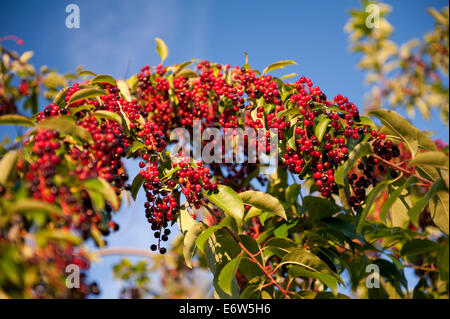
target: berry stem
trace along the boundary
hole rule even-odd
[[[420,181],[427,187],[431,187],[434,183],[430,181],[417,174],[398,165],[390,162],[375,154],[370,155],[382,162],[386,165],[392,168],[405,174],[409,177],[410,176],[414,176]]]
[[[253,262],[262,270],[264,274],[271,282],[273,284],[280,290],[286,298],[291,299],[289,295],[289,291],[286,290],[282,288],[279,284],[267,270],[263,265],[261,265],[254,255],[241,243],[239,239],[234,233],[234,232],[227,227],[224,227],[227,231],[238,244],[241,248],[241,249],[247,253],[252,261]]]

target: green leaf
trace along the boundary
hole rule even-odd
[[[297,245],[293,240],[287,238],[283,238],[276,237],[269,239],[266,243],[263,249],[264,249],[264,254],[267,261],[270,258],[274,255],[278,256],[278,257],[282,258],[294,248],[298,246]]]
[[[389,181],[384,181],[380,183],[375,187],[374,187],[368,195],[365,201],[365,205],[363,209],[358,218],[358,221],[356,229],[357,233],[360,234],[367,216],[370,210],[370,209],[377,198],[378,194],[388,185],[394,181],[392,180],[387,180]]]
[[[439,244],[433,241],[426,239],[413,239],[408,241],[402,246],[401,252],[400,252],[402,256],[413,257],[422,254],[429,254],[433,252],[439,251],[441,247],[440,246]]]
[[[131,101],[132,99],[130,90],[126,81],[122,80],[118,80],[117,83],[118,89],[119,87],[120,92],[127,101]]]
[[[114,121],[122,125],[122,117],[118,114],[110,111],[102,110],[97,110],[99,111],[95,111],[92,115],[97,118],[106,119]]]
[[[233,293],[231,291],[232,287],[232,282],[235,277],[236,272],[239,267],[240,259],[240,257],[236,257],[230,261],[224,266],[220,272],[218,279],[218,284],[222,289],[224,292],[230,295]]]
[[[66,92],[69,88],[70,87],[66,87],[62,89],[61,89],[55,97],[54,99],[54,103],[60,107],[62,107],[64,106],[66,102],[65,100]]]
[[[287,137],[287,146],[288,146],[295,151],[296,151],[296,138],[295,129],[295,125],[294,125],[290,127],[288,133],[286,137]]]
[[[334,292],[332,293],[337,293],[338,285],[338,280],[332,275],[326,273],[316,272],[295,265],[289,269],[289,275],[293,277],[304,277],[316,279],[320,281],[327,286]]]
[[[285,117],[291,115],[300,114],[300,109],[296,107],[289,107],[291,108],[286,108],[286,109],[281,111],[277,113],[277,118]]]
[[[279,78],[283,80],[293,77],[298,76],[298,74],[296,73],[292,73],[285,75],[281,77]]]
[[[31,126],[35,126],[35,122],[28,118],[28,117],[16,114],[9,114],[1,116],[0,117],[0,125],[16,125]]]
[[[106,180],[102,178],[98,178],[98,179],[102,184],[101,194],[102,194],[105,200],[106,200],[111,204],[112,208],[116,211],[120,208],[120,204],[118,196],[117,196],[115,191],[112,187]]]
[[[131,194],[134,200],[136,200],[137,194],[141,187],[144,182],[144,178],[142,177],[140,173],[138,173],[133,180],[131,187]]]
[[[103,96],[107,94],[105,91],[96,88],[90,87],[89,88],[85,88],[78,91],[73,94],[70,98],[68,102],[70,104],[72,103],[80,100],[93,98],[99,96]]]
[[[260,216],[263,212],[263,211],[254,207],[250,207],[250,208],[246,214],[245,215],[244,221],[251,220],[249,219],[253,218],[257,216]]]
[[[81,70],[83,71],[79,71],[79,75],[81,76],[85,75],[90,76],[96,76],[97,74],[91,71],[87,70]]]
[[[147,149],[147,146],[144,144],[138,141],[134,141],[130,149],[130,151],[131,153],[135,153],[137,150],[142,149]]]
[[[207,242],[207,240],[221,227],[218,225],[211,225],[213,226],[209,227],[205,230],[198,236],[196,240],[196,244],[199,250],[203,253],[205,253],[205,246]]]
[[[49,214],[55,214],[59,216],[63,215],[63,213],[59,207],[55,205],[45,202],[39,200],[31,199],[23,199],[13,203],[10,208],[8,212],[12,214],[21,213],[28,213],[37,211],[42,212]]]
[[[210,237],[205,253],[206,264],[213,274],[214,275],[213,284],[216,295],[222,298],[235,298],[239,296],[239,286],[236,279],[232,279],[231,295],[224,292],[222,288],[218,284],[218,278],[220,273],[223,268],[229,261],[238,256],[241,250],[239,246],[231,235],[224,229],[220,229]]]
[[[139,80],[138,82],[137,74],[136,74],[132,76],[127,80],[127,84],[129,85],[130,89],[132,92],[136,90]]]
[[[417,201],[414,205],[408,212],[408,214],[413,222],[417,224],[418,217],[421,212],[425,209],[426,205],[430,203],[430,212],[434,222],[437,218],[439,225],[435,222],[438,227],[445,233],[448,234],[449,217],[448,210],[448,192],[446,184],[442,179],[436,181],[433,185],[424,196]],[[444,193],[447,199],[447,208],[442,210],[436,206],[431,206],[435,203],[430,200],[436,197],[436,203],[439,205],[445,205],[437,192],[441,192]]]
[[[441,231],[448,235],[449,233],[449,194],[448,190],[446,191],[438,191],[436,196],[429,202],[430,213],[434,223],[439,227]]]
[[[323,137],[325,134],[329,124],[331,120],[326,116],[322,114],[318,118],[318,123],[315,128],[315,136],[318,138],[319,142],[322,141]]]
[[[394,191],[389,193],[389,196],[384,203],[380,211],[379,216],[380,220],[384,222],[386,221],[386,219],[387,213],[394,203],[398,198],[404,190],[404,189],[408,187],[412,184],[416,182],[417,182],[417,178],[413,176],[410,176],[403,184]]]
[[[5,185],[12,172],[15,167],[16,163],[18,159],[18,152],[16,151],[11,151],[7,153],[0,159],[0,185]]]
[[[120,112],[122,116],[122,127],[124,131],[124,133],[128,136],[130,136],[130,131],[131,131],[130,127],[130,123],[131,123],[129,119],[123,110],[123,109],[119,102],[118,105],[119,103]]]
[[[195,251],[196,244],[196,240],[200,234],[201,234],[204,227],[202,223],[197,222],[190,227],[184,237],[184,240],[183,253],[186,265],[190,268],[192,268],[192,259],[194,255]]]
[[[399,283],[405,287],[405,289],[408,289],[408,284],[405,276],[403,272],[404,271],[399,270],[396,265],[386,260],[382,259],[377,259],[372,262],[375,264],[379,267],[380,271],[380,275],[384,277],[394,286]]]
[[[287,220],[286,212],[285,212],[284,208],[281,204],[278,199],[266,193],[258,191],[247,191],[239,193],[239,197],[241,198],[244,203],[252,206],[263,211],[270,212]]]
[[[82,182],[83,187],[84,186],[85,186],[91,200],[94,205],[95,210],[99,212],[103,210],[105,206],[105,200],[102,195],[101,192],[103,186],[99,180],[95,179],[89,179]]]
[[[92,237],[99,248],[103,248],[105,246],[105,242],[102,238],[102,235],[99,229],[93,224],[91,224],[90,231]]]
[[[377,117],[388,129],[390,133],[399,138],[407,144],[411,151],[414,157],[419,147],[429,150],[435,151],[436,147],[433,141],[426,135],[421,131],[415,127],[407,120],[395,111],[382,109],[377,109],[369,112],[369,114]]]
[[[216,192],[210,191],[204,191],[205,197],[221,209],[227,214],[234,217],[239,224],[241,224],[243,219],[244,213],[244,208],[243,201],[235,191],[229,187],[224,185],[219,185]]]
[[[409,162],[409,166],[418,165],[427,165],[438,168],[448,170],[449,168],[449,157],[444,154],[443,152],[435,151],[428,151],[430,152],[425,152],[417,154],[415,158],[411,161]]]
[[[365,116],[360,116],[360,121],[356,123],[359,123],[357,124],[367,125],[371,127],[371,128],[376,130],[377,128],[377,126],[375,124],[369,117]]]
[[[79,112],[86,111],[84,110],[89,110],[89,111],[95,108],[93,105],[85,104],[75,107],[69,109],[70,113],[70,115],[75,115]]]
[[[232,231],[236,231],[237,230],[237,226],[235,221],[231,216],[227,216],[221,221],[219,225],[213,225],[210,227],[206,229],[198,236],[196,240],[196,244],[199,250],[203,253],[205,253],[205,246],[208,240],[215,232],[224,227],[229,227],[231,232]]]
[[[301,184],[297,184],[295,183],[288,186],[285,193],[285,198],[286,202],[288,205],[292,205],[296,203],[297,201],[297,199],[301,191]]]
[[[189,66],[194,62],[191,61],[188,61],[184,62],[178,65],[176,65],[175,72],[174,70],[175,76],[179,76],[177,75],[184,69]]]
[[[268,193],[277,198],[282,198],[288,186],[287,181],[287,172],[285,167],[279,166],[275,172],[272,175],[269,181],[267,188],[267,193]]]
[[[343,209],[331,201],[325,198],[311,196],[307,196],[303,198],[303,206],[307,209],[308,215],[316,220],[319,220],[333,215]]]
[[[286,60],[282,61],[279,61],[272,64],[267,67],[263,70],[263,74],[265,74],[273,70],[279,69],[289,65],[293,65],[297,64],[295,61],[291,60]]]
[[[166,171],[164,176],[160,178],[161,181],[165,181],[167,180],[175,173],[182,168],[178,166],[176,167],[171,169],[167,171]]]
[[[38,129],[48,129],[55,130],[61,133],[66,133],[70,135],[75,136],[85,141],[91,143],[95,143],[91,135],[87,130],[80,126],[75,124],[75,121],[71,117],[67,116],[61,116],[59,117],[53,117],[45,119],[38,123],[36,127]]]
[[[438,274],[440,275],[440,279],[444,281],[448,281],[449,277],[449,240],[447,237],[447,239],[444,245],[443,245],[439,254],[438,265],[440,273]]]
[[[311,272],[316,273],[321,273],[330,275],[336,279],[343,284],[341,277],[331,270],[327,264],[318,257],[313,254],[307,250],[301,247],[298,247],[293,249],[287,254],[282,258],[280,265],[291,264],[299,266]]]
[[[60,229],[55,229],[49,230],[45,229],[47,230],[42,230],[37,232],[35,238],[36,236],[36,242],[39,247],[43,247],[47,244],[49,240],[56,240],[66,242],[68,242],[74,245],[78,245],[83,241],[80,237],[69,231],[64,230]]]
[[[285,238],[287,237],[289,233],[289,229],[290,229],[296,226],[298,222],[298,219],[288,223],[283,223],[279,226],[276,228],[275,228],[273,232],[276,237]]]
[[[343,188],[339,188],[339,200],[340,200],[343,207],[346,211],[349,211],[351,208],[349,204],[347,190]],[[342,165],[340,168],[343,167]]]
[[[181,76],[181,75],[185,77],[186,78],[194,78],[198,77],[198,74],[190,69],[184,69],[178,72],[180,73],[177,73],[177,76]]]
[[[92,84],[97,83],[106,83],[110,84],[114,86],[117,86],[117,82],[116,81],[112,76],[108,75],[98,75],[96,76],[90,80],[91,85]]]
[[[161,64],[167,57],[169,52],[167,47],[163,40],[159,38],[155,38],[156,43],[157,45],[156,50],[161,59]]]
[[[180,209],[180,213],[177,219],[177,223],[183,235],[186,235],[190,228],[191,228],[197,223],[188,212],[186,208],[184,206]]]

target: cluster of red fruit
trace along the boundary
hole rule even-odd
[[[205,127],[218,125],[223,128],[238,128],[243,111],[243,124],[252,128],[276,128],[280,139],[286,139],[290,128],[294,126],[295,142],[286,148],[286,152],[281,155],[288,169],[302,178],[309,176],[313,178],[321,194],[326,198],[339,191],[334,179],[335,170],[348,158],[351,147],[364,140],[374,140],[375,152],[387,160],[399,156],[391,141],[386,141],[386,147],[391,151],[377,151],[377,146],[385,137],[367,125],[362,123],[357,106],[339,93],[332,101],[328,101],[325,94],[308,78],[302,76],[295,84],[284,83],[291,91],[288,97],[291,107],[298,110],[297,120],[293,121],[281,113],[286,109],[287,101],[282,101],[280,94],[281,89],[279,80],[267,75],[258,76],[255,71],[244,67],[230,67],[203,61],[197,65],[198,73],[172,73],[159,65],[155,73],[146,65],[138,76],[139,83],[137,90],[139,99],[150,120],[159,124],[166,133],[177,126],[190,127],[194,120],[201,120]],[[236,174],[236,168],[225,165],[220,165],[222,169],[213,169],[216,180],[220,182],[233,180],[239,186],[237,190],[243,190],[245,186],[240,183],[249,174]],[[355,208],[365,197],[365,190],[371,183],[361,183],[362,187],[355,189],[355,197],[351,197],[351,203]],[[329,120],[326,132],[320,139],[315,134],[315,128],[318,124],[317,118]],[[174,85],[162,85],[171,77]],[[270,151],[270,143],[266,143],[266,152]],[[271,134],[267,132],[268,142]],[[203,185],[196,185],[200,190]]]
[[[249,189],[245,179],[258,167],[253,163],[244,163],[240,166],[221,163],[206,164],[188,159],[171,163],[173,173],[167,177],[163,165],[168,133],[176,127],[192,128],[194,120],[201,120],[203,127],[236,128],[242,125],[256,129],[266,128],[266,142],[271,141],[270,128],[276,128],[282,145],[288,138],[293,138],[294,143],[290,143],[280,155],[288,169],[302,178],[313,178],[322,195],[328,197],[339,190],[334,180],[335,171],[348,157],[349,149],[367,137],[372,141],[376,154],[388,160],[400,155],[397,148],[388,140],[383,142],[384,136],[361,122],[357,107],[340,94],[329,102],[324,93],[310,79],[303,77],[290,85],[268,75],[261,75],[246,67],[238,68],[203,61],[197,65],[198,72],[183,70],[174,71],[159,65],[155,69],[145,66],[137,76],[138,82],[136,91],[138,100],[126,101],[117,86],[107,83],[98,84],[108,93],[97,99],[84,99],[70,103],[72,95],[82,89],[82,85],[75,84],[65,92],[65,105],[61,107],[55,104],[48,105],[37,117],[38,121],[67,114],[75,116],[78,124],[92,135],[94,143],[73,143],[67,139],[61,139],[56,131],[40,128],[34,138],[27,142],[32,144],[33,160],[25,171],[30,184],[29,188],[34,198],[60,203],[65,213],[63,225],[77,228],[87,237],[92,226],[107,234],[110,228],[117,230],[119,226],[111,221],[111,208],[108,204],[103,212],[95,212],[92,200],[85,190],[78,197],[70,193],[68,187],[55,185],[54,178],[57,166],[68,159],[61,156],[63,149],[67,149],[72,163],[69,175],[82,181],[91,178],[99,177],[105,179],[120,194],[121,189],[130,190],[122,161],[135,141],[144,145],[134,155],[142,158],[139,164],[144,189],[146,193],[145,215],[158,239],[158,245],[152,245],[152,250],[167,251],[159,245],[161,240],[166,241],[170,231],[167,227],[179,209],[180,193],[185,196],[188,206],[194,209],[202,205],[204,191],[216,190],[218,184],[228,183],[238,191]],[[371,158],[362,169],[367,177],[351,178],[355,195],[350,198],[351,206],[356,207],[364,200],[366,188],[376,180],[371,177],[376,163]],[[129,132],[124,132],[123,123],[95,116],[95,111],[108,111],[127,118]],[[321,138],[315,134],[319,119],[329,121]],[[296,109],[294,119],[283,114],[287,107]],[[265,151],[270,152],[271,143],[266,143]],[[286,89],[290,92],[282,98],[281,93]],[[378,170],[383,169],[379,163]]]
[[[69,185],[59,185],[54,178],[58,170],[58,166],[70,168],[66,175],[72,178],[82,181],[92,178],[103,178],[120,194],[121,189],[130,188],[126,183],[128,176],[123,168],[122,158],[126,155],[125,150],[130,142],[123,132],[121,125],[115,121],[96,118],[92,112],[96,110],[106,110],[114,112],[118,111],[118,90],[107,83],[101,84],[110,93],[102,97],[102,104],[96,100],[84,99],[72,103],[68,102],[73,94],[81,89],[76,82],[71,88],[67,89],[65,97],[66,105],[60,108],[57,104],[49,104],[36,118],[38,122],[68,114],[77,117],[76,124],[84,128],[92,135],[94,143],[78,143],[69,138],[61,138],[58,130],[39,128],[34,136],[24,143],[31,146],[31,156],[27,166],[25,161],[19,161],[18,169],[26,172],[26,178],[29,182],[29,190],[33,198],[43,200],[50,203],[59,203],[63,209],[64,215],[60,222],[62,226],[70,226],[81,231],[85,239],[90,236],[93,227],[97,228],[105,235],[109,234],[110,230],[118,230],[118,225],[111,221],[111,206],[106,202],[104,212],[95,212],[93,201],[87,190],[82,190],[78,196],[71,191]],[[78,108],[83,105],[87,105],[87,108]]]

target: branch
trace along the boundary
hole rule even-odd
[[[431,267],[422,266],[409,264],[410,263],[405,263],[405,267],[408,267],[423,271],[428,272],[439,272],[439,269],[434,268],[434,265],[431,265]]]
[[[241,248],[241,249],[247,253],[252,261],[253,262],[262,270],[264,274],[271,282],[273,284],[280,290],[286,298],[291,299],[289,295],[287,290],[283,289],[280,285],[267,270],[263,265],[261,265],[254,255],[240,242],[239,238],[237,238],[233,231],[231,231],[228,227],[224,227],[227,231],[233,238],[238,244]]]
[[[414,176],[420,181],[427,187],[431,187],[434,183],[425,178],[417,174],[398,165],[390,162],[375,154],[370,155],[382,162],[386,165],[392,168],[405,174],[409,177],[410,176]]]
[[[125,248],[110,248],[106,249],[103,249],[94,251],[97,255],[101,256],[120,255],[131,255],[142,256],[150,258],[154,257],[154,254],[150,252],[144,250]]]
[[[259,262],[255,257],[261,253],[261,251],[257,254],[255,255],[250,252],[240,241],[238,237],[236,236],[234,232],[227,227],[224,227],[226,230],[238,244],[241,248],[243,252],[244,250],[249,256],[252,261],[253,262],[262,270],[265,275],[271,282],[271,284],[273,284],[284,294],[286,298],[290,299],[290,296],[288,295],[288,291],[282,288],[275,280],[272,276],[272,274],[268,272],[266,268],[262,265]],[[209,206],[204,203],[203,202],[203,205],[214,217],[214,213]]]

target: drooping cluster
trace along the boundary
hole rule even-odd
[[[176,127],[192,127],[194,120],[200,120],[204,127],[236,128],[245,126],[256,129],[277,129],[281,144],[285,143],[285,149],[279,149],[283,162],[292,173],[298,174],[301,179],[312,178],[322,196],[328,197],[339,192],[334,176],[336,169],[346,161],[352,148],[362,141],[372,141],[375,153],[388,160],[398,156],[398,152],[389,140],[381,144],[385,137],[362,120],[356,105],[340,94],[329,100],[319,87],[314,85],[312,80],[303,76],[294,83],[283,83],[279,80],[268,75],[260,75],[251,68],[216,64],[203,60],[196,67],[198,73],[188,70],[178,70],[172,71],[159,65],[153,73],[149,66],[145,66],[138,75],[137,94],[143,109],[148,115],[148,119],[158,124],[166,134]],[[235,165],[229,165],[213,163],[209,165],[219,183],[226,181],[232,182],[240,190],[246,189],[243,181],[248,174],[240,174]],[[196,194],[184,186],[182,177],[178,182],[171,181],[169,187],[181,186],[184,195],[198,205],[201,198],[200,191],[209,189],[207,184],[190,184],[198,190]],[[350,200],[351,206],[356,207],[365,199],[365,190],[376,179],[360,180]],[[267,130],[266,152],[270,151],[270,134]],[[325,121],[325,125],[319,132],[317,127]],[[154,163],[153,169],[156,176],[158,166]],[[368,163],[365,172],[373,168]],[[246,148],[247,144],[238,146]]]
[[[127,156],[139,157],[140,176],[146,198],[144,205],[145,216],[159,242],[150,249],[165,252],[160,243],[167,240],[170,233],[168,225],[179,212],[182,195],[186,200],[185,205],[195,218],[195,211],[205,202],[204,191],[216,191],[218,184],[232,185],[238,192],[251,188],[246,178],[259,168],[256,164],[248,162],[248,158],[240,165],[225,163],[205,163],[191,159],[189,154],[181,154],[176,161],[165,150],[171,142],[168,137],[171,130],[178,127],[192,129],[195,120],[200,121],[203,129],[210,127],[225,129],[247,127],[266,130],[264,143],[256,140],[257,149],[269,153],[272,149],[270,129],[277,129],[279,141],[278,149],[282,165],[302,179],[312,178],[322,196],[328,197],[338,192],[335,176],[336,169],[348,158],[350,150],[361,141],[372,141],[375,153],[388,160],[398,156],[398,151],[392,143],[361,120],[357,107],[340,93],[331,101],[310,79],[302,76],[296,83],[285,83],[269,75],[262,75],[247,67],[233,67],[202,61],[196,67],[196,72],[186,69],[173,69],[158,65],[155,69],[145,66],[137,76],[136,99],[127,100],[115,84],[103,82],[95,84],[107,93],[93,98],[77,99],[73,102],[72,96],[90,84],[76,84],[65,91],[64,105],[50,104],[37,117],[38,122],[67,115],[75,117],[77,125],[89,131],[94,143],[72,141],[69,137],[62,141],[56,130],[40,129],[31,141],[33,157],[27,176],[33,197],[51,202],[59,201],[65,210],[64,224],[80,230],[88,237],[94,224],[105,236],[110,229],[117,230],[119,226],[111,221],[111,206],[108,202],[100,213],[96,211],[96,203],[87,189],[74,196],[66,186],[55,186],[53,179],[57,167],[63,161],[71,161],[69,176],[84,181],[93,178],[101,178],[108,182],[118,195],[123,190],[131,190],[121,159]],[[376,165],[370,157],[363,170],[367,177],[349,178],[354,185],[350,205],[356,208],[365,199],[365,189],[376,181],[370,175]],[[223,135],[219,149],[223,158],[225,139],[232,137]],[[245,154],[250,142],[246,135],[245,143],[236,147],[243,149]],[[101,111],[113,112],[117,117],[105,117]],[[68,151],[69,158],[60,156],[63,149]],[[260,182],[264,183],[266,179],[255,174]],[[380,173],[383,168],[378,165]]]

